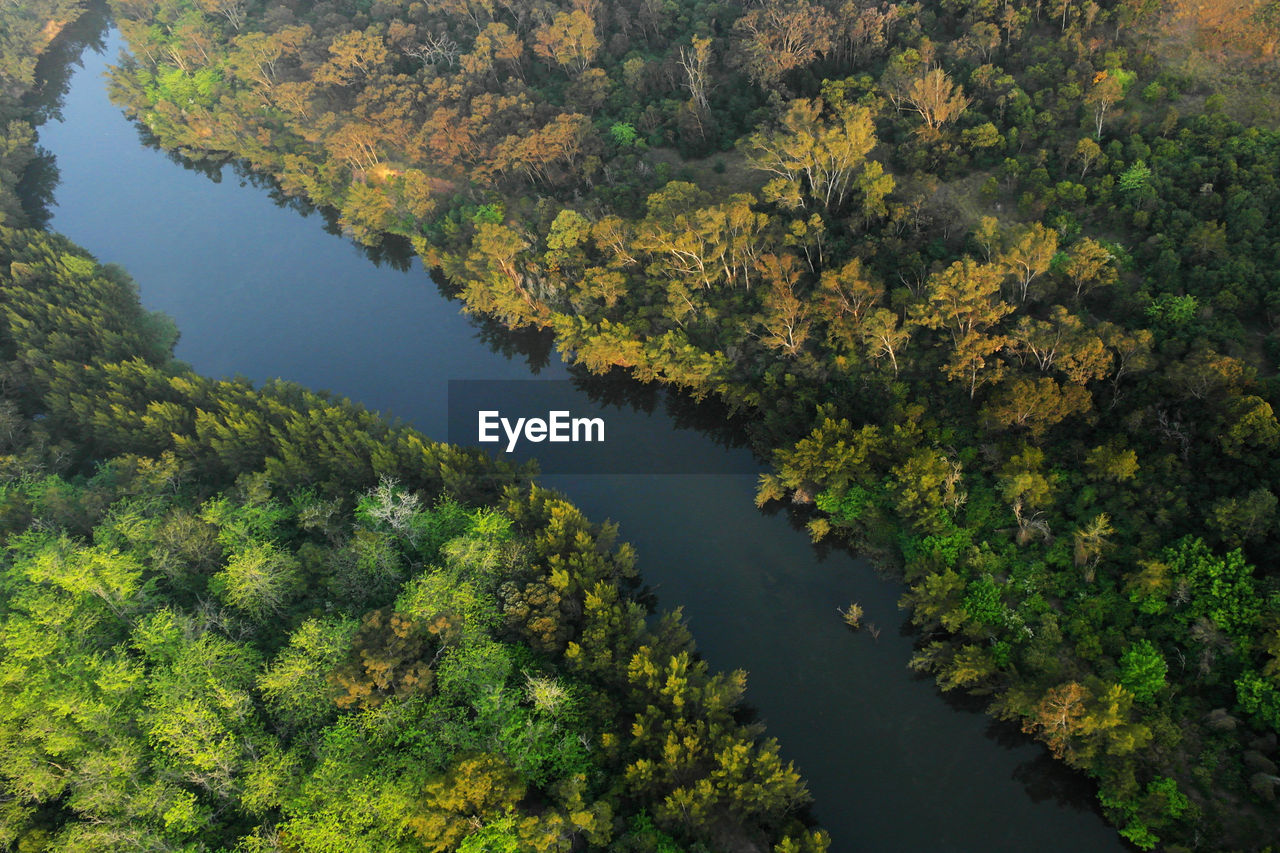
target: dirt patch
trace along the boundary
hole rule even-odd
[[[754,169],[741,152],[733,151],[714,154],[704,158],[692,159],[683,159],[676,150],[664,147],[649,149],[644,155],[644,160],[651,168],[658,169],[662,164],[671,180],[687,180],[714,194],[743,192],[758,194],[768,177],[764,172]]]

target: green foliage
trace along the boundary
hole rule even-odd
[[[1272,681],[1265,679],[1256,672],[1246,671],[1235,682],[1237,700],[1244,711],[1254,717],[1260,724],[1274,730],[1280,731],[1280,691]]]
[[[1139,159],[1127,168],[1121,175],[1119,181],[1119,188],[1124,191],[1139,195],[1150,188],[1153,173],[1150,168],[1143,160]]]
[[[1148,640],[1140,640],[1130,645],[1120,660],[1120,682],[1140,702],[1150,702],[1167,687],[1166,680],[1168,665],[1158,648]]]
[[[1160,326],[1175,329],[1185,327],[1196,319],[1199,309],[1199,303],[1194,295],[1181,295],[1163,294],[1150,302],[1146,309],[1146,315],[1150,321]]]
[[[985,575],[969,583],[963,601],[963,605],[970,619],[979,624],[989,626],[1002,626],[1005,620],[1006,608],[1003,602],[1000,588],[989,575]]]
[[[1198,616],[1205,616],[1229,636],[1246,641],[1261,615],[1263,604],[1256,592],[1252,566],[1248,565],[1239,549],[1222,556],[1214,555],[1201,539],[1187,537],[1165,551],[1164,558],[1174,576],[1186,580],[1191,592],[1191,600],[1182,617],[1186,622]]]
[[[504,221],[505,215],[505,208],[503,204],[499,203],[487,203],[477,207],[471,218],[474,225],[489,224],[498,225]]]
[[[691,639],[671,617],[649,630],[636,600],[634,554],[561,498],[519,481],[511,469],[389,426],[356,407],[289,386],[206,381],[170,361],[129,280],[99,268],[52,237],[0,229],[0,255],[29,258],[22,283],[0,278],[0,377],[21,377],[13,434],[0,479],[0,784],[4,838],[55,838],[78,849],[268,849],[279,832],[300,850],[555,850],[569,836],[595,850],[612,849],[614,826],[642,813],[661,814],[662,835],[705,845],[725,830],[780,843],[794,835],[787,818],[808,797],[798,774],[736,714],[742,683],[691,664]],[[693,766],[659,766],[664,741],[651,736],[671,725],[704,760]],[[715,795],[691,813],[667,808],[667,793],[709,788]],[[628,667],[642,656],[660,669],[684,673],[678,684]],[[708,704],[714,726],[693,725],[684,711]],[[653,763],[642,776],[629,769],[638,760]],[[56,458],[63,475],[44,473]],[[634,729],[643,714],[653,729]]]
[[[521,840],[515,829],[515,817],[508,816],[489,823],[464,838],[457,848],[459,853],[521,853]]]
[[[868,508],[875,505],[878,497],[876,493],[857,484],[850,484],[841,494],[829,489],[814,497],[816,506],[839,521],[847,523],[858,520]]]
[[[610,135],[614,142],[621,147],[630,147],[635,145],[639,139],[639,135],[635,128],[632,124],[625,122],[615,122],[609,129]]]

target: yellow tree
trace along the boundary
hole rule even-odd
[[[1032,734],[1038,734],[1056,758],[1073,755],[1072,739],[1081,734],[1086,715],[1086,703],[1092,696],[1089,690],[1078,682],[1069,682],[1048,690],[1024,721],[1023,731]]]
[[[988,331],[1015,308],[1000,298],[1001,269],[995,265],[979,263],[966,257],[927,279],[926,303],[914,307],[912,315],[914,322],[928,328],[945,330],[950,338],[952,355],[942,369],[949,379],[966,381],[972,399],[978,387],[998,377],[1001,366],[991,358],[1007,344],[1004,335]]]
[[[820,317],[826,322],[828,340],[832,345],[850,348],[860,339],[863,322],[870,311],[883,299],[885,290],[882,284],[868,275],[864,270],[860,259],[855,258],[838,269],[827,269],[821,274],[817,306]]]
[[[884,174],[882,165],[866,157],[876,144],[874,125],[869,109],[859,106],[839,105],[830,120],[823,118],[824,104],[822,100],[799,99],[791,101],[776,130],[754,133],[746,142],[745,153],[754,167],[776,176],[765,188],[765,200],[781,202],[786,207],[798,207],[807,193],[812,202],[830,211],[840,210],[854,190],[862,193],[864,215],[871,216],[883,210],[885,197],[894,187],[893,177]]]
[[[711,38],[694,36],[689,47],[682,47],[680,51],[680,64],[686,74],[686,87],[690,95],[690,102],[695,112],[700,118],[706,115],[710,108],[708,95],[710,88],[709,62],[711,55]]]
[[[1094,580],[1097,566],[1110,543],[1108,538],[1115,532],[1108,514],[1100,513],[1074,532],[1074,561],[1076,566],[1083,569],[1084,580],[1090,583]]]
[[[1047,429],[1072,415],[1088,411],[1092,405],[1092,398],[1086,389],[1077,385],[1061,386],[1051,377],[1028,378],[1017,376],[997,388],[982,411],[988,421],[997,426],[1025,428],[1035,438],[1041,437]]]
[[[810,304],[799,298],[795,292],[801,277],[801,266],[794,255],[788,254],[778,256],[771,253],[761,257],[760,267],[763,279],[768,288],[764,300],[764,313],[761,320],[766,333],[760,337],[765,345],[791,356],[797,355],[807,340],[811,324],[809,316]]]
[[[1078,317],[1059,304],[1051,309],[1047,321],[1023,315],[1010,332],[1014,345],[1014,352],[1022,364],[1037,367],[1043,374],[1055,369],[1064,374],[1069,381],[1079,384],[1108,376],[1112,369],[1113,361],[1101,338]]]
[[[1095,289],[1112,284],[1118,279],[1114,264],[1114,255],[1102,244],[1090,238],[1083,238],[1072,246],[1067,253],[1067,258],[1061,269],[1074,291],[1074,300],[1079,300]]]
[[[1112,71],[1104,70],[1096,73],[1089,91],[1085,98],[1085,103],[1092,108],[1096,139],[1101,139],[1106,118],[1113,106],[1124,97],[1124,88],[1122,75]]]
[[[942,127],[958,118],[970,104],[971,100],[965,96],[960,85],[953,82],[941,68],[935,68],[912,80],[901,95],[901,101],[912,111],[918,114],[923,122],[922,129],[926,136],[936,136]]]
[[[198,7],[207,14],[223,16],[233,29],[238,31],[244,24],[246,12],[246,0],[198,0]]]
[[[1055,230],[1047,228],[1042,223],[1036,223],[1028,228],[1021,229],[1014,234],[1007,247],[997,261],[1005,266],[1013,279],[1020,302],[1026,302],[1032,282],[1047,271],[1058,249],[1058,236]]]
[[[829,53],[834,46],[835,20],[825,9],[806,0],[768,0],[748,11],[735,23],[735,31],[741,42],[741,59],[751,77],[761,86],[772,87],[789,71],[808,64],[820,56]]]
[[[313,75],[314,82],[339,86],[348,86],[368,79],[387,61],[389,53],[381,34],[371,28],[363,31],[357,30],[339,35],[329,46],[330,57]]]
[[[862,338],[867,347],[872,358],[878,360],[889,357],[896,377],[899,371],[896,355],[910,340],[910,328],[901,322],[899,316],[894,312],[884,308],[878,308],[868,316],[861,329]]]
[[[550,23],[541,27],[533,33],[533,51],[538,56],[560,66],[574,69],[580,72],[586,69],[594,59],[600,47],[600,43],[596,33],[595,21],[585,12],[577,10],[557,14]]]

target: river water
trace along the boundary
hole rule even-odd
[[[906,668],[914,640],[896,603],[902,587],[879,577],[869,564],[840,552],[821,553],[782,513],[761,513],[753,507],[753,475],[610,475],[546,477],[595,520],[613,519],[638,550],[644,579],[656,590],[662,608],[682,607],[704,656],[717,668],[749,670],[748,701],[807,779],[815,799],[814,815],[832,834],[834,851],[1118,851],[1125,848],[1096,812],[1090,785],[1050,760],[1043,749],[968,703],[946,697]],[[87,49],[71,76],[60,115],[40,132],[40,143],[55,156],[60,175],[50,225],[107,262],[122,264],[139,283],[143,304],[173,316],[182,332],[176,354],[206,376],[280,377],[336,392],[444,439],[447,381],[460,379],[568,378],[566,366],[536,338],[487,334],[443,296],[419,264],[376,263],[345,238],[326,232],[322,216],[279,204],[269,189],[239,178],[231,169],[196,171],[150,146],[107,98],[104,71],[122,47],[117,33],[108,30],[103,50]],[[711,436],[678,427],[660,411],[651,418],[657,441],[694,447],[709,459],[742,453]],[[835,610],[858,600],[880,635],[847,630]]]

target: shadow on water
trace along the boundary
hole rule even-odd
[[[77,70],[83,68],[83,56],[86,50],[101,51],[105,46],[109,23],[108,12],[104,3],[93,1],[81,17],[64,28],[39,58],[35,70],[36,84],[23,99],[22,106],[32,111],[32,120],[37,125],[62,118],[62,111],[71,80]]]
[[[157,137],[144,126],[133,121],[141,146],[160,152],[170,161],[217,184],[221,184],[229,171],[242,187],[251,187],[261,190],[277,207],[291,211],[306,219],[317,214],[323,222],[323,230],[331,235],[348,239],[351,245],[376,267],[385,267],[401,272],[406,272],[412,269],[417,258],[410,241],[402,236],[391,234],[383,235],[378,243],[371,245],[350,238],[341,224],[341,212],[329,206],[315,205],[303,197],[286,192],[275,177],[254,170],[247,161],[231,157],[209,156],[193,156],[182,149],[166,149]]]
[[[493,318],[470,315],[471,320],[477,331],[476,338],[493,352],[510,361],[523,360],[532,374],[537,375],[551,365],[555,349],[554,336],[551,331],[530,326],[512,330]],[[441,294],[451,300],[455,298],[451,289],[441,284],[437,287]],[[441,282],[445,278],[437,271],[432,271],[432,281]]]
[[[109,24],[105,4],[94,2],[81,17],[63,29],[37,61],[35,72],[36,85],[22,98],[21,106],[27,120],[37,127],[51,120],[60,120],[73,74],[83,66],[82,57],[86,50],[102,50]],[[45,228],[50,221],[59,174],[53,154],[37,146],[34,157],[27,165],[15,188],[24,213],[33,227]]]

